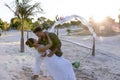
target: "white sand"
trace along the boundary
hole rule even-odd
[[[78,69],[74,69],[77,79],[78,80],[120,80],[120,35],[116,35],[118,36],[106,37],[97,37],[96,40],[96,54],[93,58],[93,56],[91,56],[91,50],[68,42],[62,41],[63,47],[62,45],[62,49],[64,53],[65,58],[69,59],[72,62],[76,61],[80,61],[80,66]],[[31,49],[26,46],[25,47],[25,51],[24,53],[20,53],[20,32],[18,31],[9,31],[7,32],[2,34],[2,36],[0,36],[0,80],[30,80],[32,73],[34,61],[34,54],[37,53],[34,49]],[[92,47],[92,37],[90,36],[67,36],[60,34],[59,36],[61,40],[62,39],[73,41],[89,47]],[[42,72],[43,74],[42,70],[40,76],[39,80],[51,80],[50,77],[46,78],[42,76]],[[30,37],[32,37],[36,38],[35,34],[29,33],[30,35]],[[26,31],[24,37],[26,42]]]

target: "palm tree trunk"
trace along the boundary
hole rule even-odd
[[[22,24],[21,28],[22,26],[21,31],[21,51],[19,52],[24,52],[24,20],[22,18]]]

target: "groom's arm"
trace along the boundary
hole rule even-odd
[[[35,48],[40,52],[44,52],[52,46],[52,42],[49,36],[48,37],[48,44],[43,47],[38,47],[40,46],[36,47]]]
[[[57,47],[56,49],[50,52],[47,56],[50,57],[54,55],[52,54],[56,54],[55,53],[58,49]]]

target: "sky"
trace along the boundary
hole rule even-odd
[[[36,19],[39,17],[43,16],[50,19],[54,20],[56,15],[63,17],[73,15],[78,15],[84,17],[87,21],[90,17],[94,17],[95,20],[99,21],[103,19],[107,16],[111,16],[113,18],[117,21],[118,21],[118,14],[120,14],[120,0],[32,0],[34,4],[34,2],[39,2],[41,3],[41,7],[44,11],[45,12],[44,14],[40,14],[36,16],[32,17]],[[8,3],[7,4],[12,6],[13,4],[11,3],[15,0],[0,0],[0,19],[1,17],[3,21],[11,22],[10,21],[10,19],[14,17],[14,15],[4,4],[4,3]]]

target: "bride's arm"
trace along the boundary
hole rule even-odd
[[[47,56],[49,57],[53,56],[53,53],[54,55],[57,50],[56,48],[55,50],[50,52]]]

